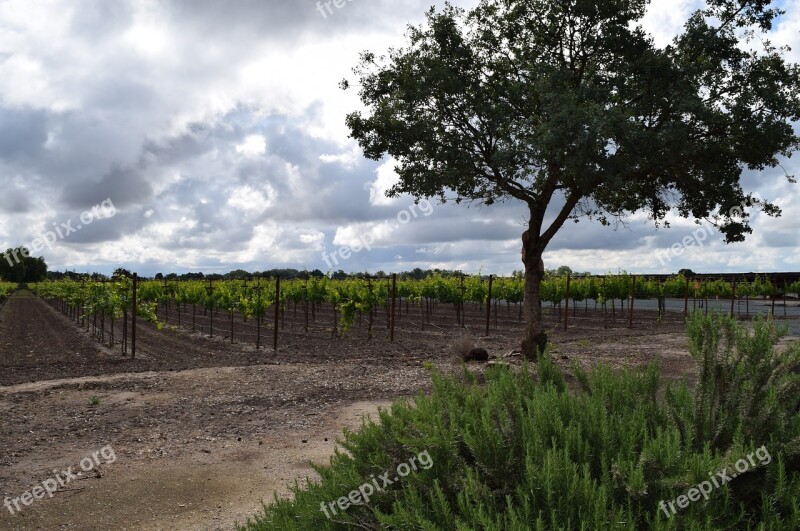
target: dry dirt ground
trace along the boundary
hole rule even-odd
[[[494,327],[489,338],[479,337],[480,309],[475,308],[467,329],[459,329],[444,312],[422,332],[412,320],[400,320],[395,343],[390,343],[377,325],[374,339],[368,341],[362,327],[344,338],[335,338],[321,326],[306,334],[300,326],[284,325],[279,352],[181,330],[161,330],[140,323],[136,360],[100,345],[81,327],[29,293],[17,292],[0,312],[0,495],[12,500],[66,470],[80,471],[81,460],[109,445],[113,450],[96,459],[99,464],[69,483],[13,513],[0,506],[0,529],[229,529],[260,509],[260,501],[287,494],[287,485],[315,475],[309,463],[326,463],[343,428],[357,428],[364,416],[400,397],[408,397],[429,390],[429,374],[422,362],[429,361],[444,371],[461,370],[451,347],[465,336],[497,357],[509,353],[516,346],[522,326],[511,312]],[[636,365],[660,359],[666,379],[694,378],[680,319],[661,323],[645,319],[630,331],[620,319],[607,330],[602,320],[586,318],[564,333],[553,316],[550,323],[555,356],[566,370],[573,361],[588,366],[601,361],[617,366]],[[470,370],[482,372],[486,365],[473,364]],[[503,359],[519,363],[514,355]]]

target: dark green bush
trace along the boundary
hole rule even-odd
[[[561,373],[546,356],[537,367],[536,379],[525,366],[519,374],[506,368],[489,369],[485,389],[469,378],[466,384],[433,372],[433,392],[416,398],[413,405],[401,400],[356,432],[346,432],[329,466],[315,467],[322,479],[295,486],[292,500],[276,500],[241,529],[485,529],[800,529],[800,490],[798,378],[790,369],[800,362],[800,348],[795,345],[782,355],[772,349],[777,338],[770,322],[755,321],[752,334],[725,317],[693,315],[688,325],[692,355],[698,360],[700,381],[693,393],[685,384],[668,385],[661,401],[658,366],[615,373],[600,365],[588,373],[573,367],[580,389],[568,391]],[[369,502],[333,512],[328,505],[385,473],[426,450],[434,465],[427,469],[421,468],[373,495]],[[709,484],[719,470],[732,479],[689,505],[670,514],[667,504],[703,482]],[[738,461],[750,455],[751,462],[743,473],[735,469]]]

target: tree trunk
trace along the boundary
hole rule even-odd
[[[531,241],[529,237],[529,231],[525,231],[522,238],[523,242],[522,260],[525,267],[525,290],[524,309],[526,322],[524,338],[521,345],[523,355],[529,360],[537,361],[539,354],[544,353],[547,343],[547,336],[545,332],[542,317],[542,307],[540,293],[540,287],[544,274],[544,266],[542,258],[543,248]]]

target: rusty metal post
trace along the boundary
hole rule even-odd
[[[395,320],[396,298],[396,290],[397,274],[393,272],[392,278],[391,301],[390,329],[390,341],[393,342],[394,340]]]
[[[569,306],[570,294],[571,276],[568,272],[567,275],[566,285],[565,302],[564,328],[565,332],[568,328],[568,324]]]
[[[138,277],[137,273],[133,273],[132,296],[132,311],[131,342],[131,346],[132,358],[135,358],[136,352],[136,333],[137,311],[137,291]]]
[[[491,307],[492,293],[493,275],[490,275],[488,281],[487,307],[486,318],[486,334],[487,338],[490,334],[490,329]]]
[[[261,336],[260,332],[261,322],[261,313],[257,311],[257,319],[256,317],[257,325],[257,330],[256,345],[257,349],[260,349],[260,344]],[[259,279],[256,286],[255,291],[257,297],[259,301],[259,306],[263,304],[262,293],[262,289],[260,286],[260,279]]]
[[[783,297],[783,315],[785,319],[787,315],[787,308],[786,304],[787,300],[787,284],[785,280],[784,282]]]
[[[464,277],[463,273],[460,277],[460,295],[458,313],[458,320],[461,328],[465,328],[465,312],[464,308],[465,304],[465,296]]]
[[[688,317],[688,306],[689,284],[689,279],[687,276],[686,280],[685,289],[685,294],[684,315],[684,320],[685,322]]]
[[[628,327],[632,329],[633,323],[633,315],[635,299],[636,275],[633,275],[632,278],[631,297],[629,305],[629,323]]]
[[[774,283],[771,283],[772,287],[771,296],[772,299],[771,308],[772,319],[776,318],[775,317],[775,305],[776,295],[775,290],[776,288]]]
[[[604,329],[608,329],[607,314],[607,310],[606,287],[606,277],[604,274],[603,279],[603,288],[602,286],[603,294],[603,313],[604,325]]]
[[[276,278],[276,286],[275,307],[274,322],[273,345],[273,350],[277,352],[278,340],[279,319],[280,315],[280,278],[279,274]]]

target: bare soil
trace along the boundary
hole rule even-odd
[[[342,428],[358,428],[362,418],[395,399],[429,391],[429,374],[422,364],[427,361],[444,371],[461,370],[451,347],[465,336],[503,362],[521,363],[514,351],[523,328],[513,307],[502,309],[489,337],[480,337],[485,323],[481,308],[469,308],[465,329],[455,325],[455,314],[443,306],[422,332],[419,319],[407,313],[399,319],[394,343],[388,341],[384,321],[374,323],[374,339],[367,338],[365,317],[347,337],[332,337],[332,312],[320,309],[308,333],[304,332],[304,316],[285,315],[278,351],[255,347],[242,323],[234,340],[219,334],[213,339],[202,333],[139,324],[136,360],[99,344],[83,328],[28,292],[16,292],[0,313],[0,495],[14,499],[66,468],[110,444],[117,459],[66,485],[51,498],[38,499],[15,515],[0,506],[0,529],[229,529],[259,511],[261,500],[269,501],[275,493],[286,496],[288,484],[315,475],[309,463],[327,463]],[[681,321],[644,316],[631,330],[621,315],[612,323],[579,309],[572,329],[564,333],[555,314],[549,320],[557,362],[567,370],[573,361],[588,367],[602,361],[616,367],[639,365],[660,359],[666,379],[695,378]],[[475,373],[485,370],[486,364],[470,364]]]

